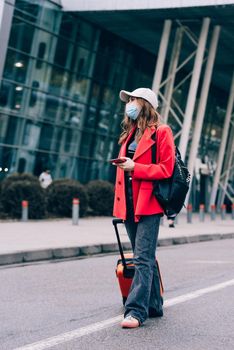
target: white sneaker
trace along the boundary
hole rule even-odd
[[[129,315],[128,317],[127,315],[121,323],[121,327],[124,328],[136,328],[140,326],[140,325],[139,321],[135,318],[133,316]]]

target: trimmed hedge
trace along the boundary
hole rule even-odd
[[[88,215],[112,216],[114,195],[114,188],[113,184],[107,181],[99,180],[93,180],[84,186],[79,181],[68,179],[62,179],[54,180],[50,186],[45,189],[41,188],[38,178],[30,174],[25,173],[21,174],[16,173],[11,175],[0,182],[0,218],[21,218],[22,212],[21,204],[23,199],[29,201],[29,219],[40,219],[46,216],[59,217],[72,217],[72,202],[73,198],[79,198],[80,202],[80,217],[84,217],[89,208]]]
[[[40,183],[37,177],[33,175],[26,173],[15,173],[13,174],[12,174],[3,180],[2,183],[1,187],[6,189],[6,187],[7,187],[13,183],[14,183],[17,181],[28,181],[32,183],[39,184],[40,186]]]
[[[28,214],[29,212],[29,218],[34,219],[40,219],[44,217],[46,213],[45,197],[43,189],[41,188],[38,179],[37,181],[33,180],[34,181],[26,180],[23,176],[21,181],[21,177],[11,176],[5,179],[2,183],[1,196],[1,204],[3,213],[10,217],[15,218],[21,218],[22,211],[21,204],[22,200],[27,200],[29,203]]]
[[[89,207],[91,208],[92,212],[93,215],[106,216],[112,216],[113,209],[114,193],[114,185],[111,183],[107,181],[101,180],[94,180],[89,182],[86,186],[89,202]]]
[[[85,189],[83,185],[78,182],[79,181],[68,179],[57,179],[59,180],[54,180],[52,184],[48,186],[46,190],[47,196],[47,209],[49,213],[55,216],[64,217],[72,217],[72,202],[73,198],[79,198],[80,202],[79,208],[80,210],[80,217],[84,217],[86,213],[88,205],[88,197]]]

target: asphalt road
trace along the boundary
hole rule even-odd
[[[219,241],[190,244],[161,248],[157,251],[165,288],[165,309],[163,318],[147,320],[143,326],[134,330],[122,330],[119,325],[120,316],[123,312],[120,294],[114,272],[117,256],[113,255],[66,261],[38,263],[24,266],[0,267],[0,350],[11,350],[15,349],[30,350],[54,349],[59,350],[116,349],[147,350],[151,349],[166,350],[230,350],[234,348],[234,240]],[[203,292],[194,294],[198,289]],[[181,299],[173,299],[181,295]]]

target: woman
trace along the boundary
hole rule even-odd
[[[163,316],[162,303],[158,272],[156,268],[155,257],[160,220],[163,210],[153,194],[153,181],[170,177],[173,171],[175,158],[175,147],[171,129],[166,125],[159,125],[159,115],[156,111],[158,104],[157,98],[154,92],[147,88],[139,88],[131,92],[120,90],[120,99],[126,103],[123,124],[123,130],[119,140],[121,146],[119,157],[125,159],[124,163],[114,164],[117,168],[114,207],[113,215],[123,219],[130,239],[134,255],[135,272],[130,291],[125,306],[124,319],[120,325],[124,328],[137,328],[149,317],[158,317]],[[152,145],[156,142],[157,155],[156,164],[152,164]]]

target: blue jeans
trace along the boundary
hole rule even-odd
[[[140,324],[145,321],[149,314],[149,309],[154,310],[158,313],[162,312],[162,299],[160,293],[160,287],[159,276],[155,261],[155,257],[160,220],[160,215],[156,214],[141,217],[140,221],[136,224],[134,221],[133,213],[130,212],[126,221],[125,222],[126,229],[131,243],[134,254],[135,272],[131,287],[125,306],[125,312],[124,316],[131,315],[139,320]]]

